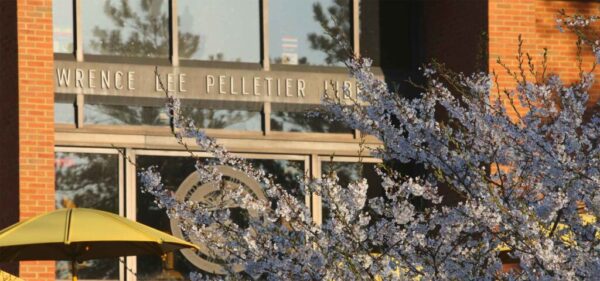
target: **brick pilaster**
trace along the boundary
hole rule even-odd
[[[1,148],[9,157],[13,172],[11,176],[17,179],[6,183],[11,192],[18,191],[18,200],[12,203],[11,208],[18,207],[18,219],[22,220],[54,209],[54,111],[53,66],[54,62],[52,40],[52,0],[20,0],[0,2],[16,2],[16,4],[5,4],[14,10],[3,13],[14,13],[16,7],[16,29],[11,29],[13,40],[16,39],[16,53],[13,49],[7,56],[11,61],[16,62],[16,72],[8,79],[14,79],[9,90],[2,86],[3,96],[7,97],[3,102],[3,108],[8,108],[12,113],[7,115],[11,128],[16,125],[18,129],[3,134],[3,138],[8,138],[12,141],[3,141],[8,146]],[[19,277],[29,281],[43,281],[54,280],[54,261],[21,262],[19,266]],[[18,164],[14,167],[15,159]]]

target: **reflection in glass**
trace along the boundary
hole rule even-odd
[[[99,154],[85,153],[55,152],[55,204],[56,208],[64,208],[81,207],[97,209],[114,213],[118,213],[119,191],[118,187],[119,181],[118,158],[117,154]],[[119,265],[117,259],[88,260],[78,264],[78,271],[80,279],[115,280],[119,279]],[[56,266],[56,279],[70,279],[70,263],[66,261],[57,261]]]
[[[52,9],[53,16],[53,48],[55,53],[73,53],[74,49],[73,18],[73,0],[52,0],[53,10]]]
[[[339,180],[339,184],[343,187],[347,187],[350,183],[355,182],[363,178],[367,179],[368,186],[367,195],[368,199],[384,195],[384,191],[381,185],[381,178],[377,174],[375,169],[377,164],[373,163],[339,162],[323,161],[321,165],[322,174],[327,175],[336,175]],[[329,215],[329,211],[328,202],[323,202],[323,218],[327,218]]]
[[[82,6],[83,46],[85,54],[111,55],[137,57],[167,57],[169,53],[169,27],[168,4],[166,0],[82,0]]]
[[[326,120],[320,117],[309,117],[303,112],[273,112],[270,114],[271,124],[271,131],[296,132],[310,132],[333,133],[350,133],[353,131],[349,127],[345,126],[343,122]]]
[[[198,271],[198,269],[193,265],[178,251],[166,256],[168,258],[164,260],[157,256],[138,256],[137,263],[137,280],[144,281],[152,281],[164,278],[161,280],[187,280],[190,272]],[[135,159],[138,171],[148,168],[155,165],[162,178],[162,182],[167,189],[175,191],[187,176],[191,173],[195,171],[195,159],[188,157],[145,156],[139,156]],[[147,193],[143,193],[138,185],[136,195],[137,205],[137,221],[171,234],[170,221],[164,209],[160,209],[154,202],[154,197]]]
[[[192,36],[198,43],[194,44],[179,44],[180,57],[198,60],[221,61],[250,62],[260,62],[260,47],[259,0],[178,0],[179,28],[179,42],[191,41]],[[193,45],[194,49],[190,49]]]
[[[193,119],[197,127],[202,128],[223,129],[249,131],[261,131],[261,123],[262,117],[261,113],[257,111],[222,109],[207,109],[201,108],[183,107],[182,112],[183,116]]]
[[[370,198],[375,196],[376,189],[381,188],[381,180],[379,176],[376,172],[376,163],[340,162],[323,161],[322,164],[322,173],[326,175],[336,175],[339,179],[339,184],[344,187],[347,187],[351,183],[363,178],[366,178],[369,185],[369,191],[366,193],[374,196],[368,196]]]
[[[136,106],[119,105],[97,104],[84,104],[84,124],[90,124],[113,125],[169,125],[169,117],[164,107]]]
[[[269,33],[270,39],[269,46],[271,63],[295,65],[301,64],[316,65],[341,66],[347,57],[346,52],[342,47],[339,40],[345,40],[350,44],[351,10],[351,0],[307,0],[303,1],[293,0],[269,1]]]
[[[73,103],[67,102],[55,102],[54,105],[54,122],[57,123],[70,124],[74,124],[75,120],[75,107]]]
[[[276,183],[280,184],[287,192],[293,195],[303,203],[305,199],[305,196],[300,187],[300,183],[304,180],[305,172],[304,161],[283,160],[279,159],[275,160],[269,159],[249,159],[248,161],[255,167],[261,169],[274,176]]]
[[[140,125],[163,126],[169,125],[169,117],[164,107],[97,104],[85,104],[84,109],[85,111],[84,124],[107,125]],[[225,109],[213,109],[199,108],[188,106],[182,106],[182,112],[183,116],[192,119],[198,128],[202,128],[250,131],[260,131],[262,116],[260,112],[256,111]]]

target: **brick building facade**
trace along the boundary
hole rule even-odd
[[[94,67],[105,67],[114,71],[125,71],[134,65],[136,73],[146,71],[140,65],[163,65],[179,68],[181,54],[170,50],[163,61],[122,60],[115,56],[88,56],[78,35],[87,36],[81,25],[81,11],[89,1],[81,0],[71,1],[74,17],[71,36],[74,47],[65,53],[56,53],[53,0],[0,0],[0,94],[0,121],[3,129],[0,134],[0,227],[52,210],[57,207],[56,163],[66,160],[57,154],[97,153],[138,155],[140,163],[158,155],[173,155],[169,150],[177,149],[163,128],[149,128],[138,124],[134,127],[84,123],[82,100],[101,103],[107,99],[101,95],[87,95],[84,90],[65,88],[64,92],[57,85],[58,66],[74,65],[74,76],[80,67],[90,73]],[[558,73],[567,81],[577,78],[575,35],[557,32],[555,19],[558,10],[565,9],[567,13],[599,14],[600,4],[593,1],[516,0],[462,1],[445,0],[433,1],[349,0],[354,47],[365,55],[374,57],[385,79],[392,81],[414,74],[417,66],[430,58],[435,58],[460,71],[486,70],[499,72],[502,85],[509,87],[513,82],[495,62],[499,56],[511,67],[516,67],[517,35],[523,35],[525,49],[538,61],[543,48],[548,47],[549,71]],[[358,142],[356,133],[340,134],[321,132],[292,133],[273,130],[276,119],[263,118],[260,130],[242,133],[212,128],[211,134],[222,139],[232,150],[255,158],[303,162],[304,170],[315,175],[321,171],[322,160],[335,151],[343,163],[353,163]],[[255,69],[256,73],[281,73],[302,81],[310,81],[302,76],[332,72],[321,68],[293,69],[294,65],[280,65],[282,61],[266,59],[269,29],[264,13],[259,25],[261,57],[254,65],[186,64],[190,71],[203,71],[202,68],[239,70],[242,77],[247,69]],[[140,205],[135,189],[135,167],[128,167],[121,158],[118,167],[118,213],[136,220],[136,210],[124,207],[129,199]],[[29,281],[55,280],[56,262],[23,262],[3,265],[3,269],[12,272]],[[74,103],[72,124],[57,124],[57,102]],[[286,107],[286,102],[268,101],[257,105],[263,116]],[[597,83],[590,97],[590,105],[600,100],[600,87]],[[182,5],[183,0],[172,0],[164,2],[172,16],[175,2]],[[584,50],[584,58],[589,68],[593,58],[589,50]],[[262,14],[272,0],[258,0]],[[134,279],[122,270],[115,279]],[[140,99],[132,98],[126,102],[148,102],[148,98]],[[313,208],[319,208],[319,201],[312,198]],[[128,260],[126,264],[135,267],[138,263]],[[293,45],[296,39],[282,38]],[[263,152],[263,147],[271,147],[273,151]],[[359,6],[364,12],[359,15],[355,12]],[[123,197],[127,192],[137,199]],[[335,75],[343,78],[343,71]],[[122,151],[111,151],[115,146]],[[172,38],[171,42],[183,43]]]
[[[54,209],[54,97],[52,33],[52,1],[0,1],[2,28],[0,35],[0,51],[2,66],[1,70],[2,98],[0,105],[0,121],[3,125],[0,141],[1,168],[0,177],[0,204],[1,208],[0,223],[3,227],[13,223]],[[54,262],[20,262],[19,275],[26,280],[54,280]]]

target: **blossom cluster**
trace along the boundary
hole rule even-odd
[[[578,36],[578,40],[583,43],[590,46],[596,58],[596,62],[600,63],[600,39],[597,33],[591,28],[593,24],[599,20],[599,17],[595,15],[587,16],[581,15],[579,14],[569,15],[563,10],[561,10],[556,20],[557,28],[562,32],[564,31],[564,27],[576,34]]]
[[[385,194],[374,198],[367,198],[368,181],[362,179],[342,187],[335,175],[302,179],[303,193],[320,195],[331,209],[321,225],[313,222],[310,209],[267,174],[229,152],[182,115],[178,99],[171,96],[167,105],[176,139],[188,149],[188,140],[194,140],[198,148],[214,155],[213,163],[198,161],[196,167],[202,183],[213,183],[224,187],[219,190],[220,200],[205,202],[179,201],[162,185],[160,175],[153,169],[142,171],[141,176],[143,186],[194,241],[200,241],[214,257],[222,261],[224,275],[192,274],[192,280],[230,279],[303,280],[470,280],[575,280],[600,278],[600,236],[596,217],[600,216],[600,113],[588,111],[588,93],[594,81],[592,73],[581,73],[581,80],[567,86],[557,75],[532,79],[515,75],[516,87],[502,90],[492,75],[485,73],[468,75],[452,72],[437,64],[429,64],[422,70],[426,81],[417,97],[407,98],[392,90],[372,73],[370,59],[356,58],[348,61],[347,65],[360,90],[353,104],[343,104],[333,98],[323,101],[331,117],[380,140],[383,145],[372,152],[387,163],[402,163],[418,165],[425,171],[420,177],[409,176],[383,165],[376,170]],[[251,195],[239,184],[225,182],[217,167],[223,165],[243,172],[263,186],[267,201]],[[232,219],[228,206],[236,205],[252,211],[245,226]],[[502,271],[502,263],[507,258],[518,262],[518,270]],[[585,19],[573,18],[566,25],[588,24]],[[417,205],[416,199],[427,203]],[[449,194],[457,200],[448,200]]]

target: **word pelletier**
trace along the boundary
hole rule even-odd
[[[279,78],[255,76],[248,78],[244,76],[239,77],[224,75],[204,75],[204,84],[202,88],[204,89],[204,94],[234,95],[275,96],[296,97],[301,98],[306,97],[307,80],[296,78]],[[155,91],[161,91],[161,81],[168,92],[188,92],[185,86],[187,79],[187,75],[183,73],[175,74],[169,73],[155,78]],[[341,91],[340,85],[340,81],[323,81],[323,90],[327,91],[331,88],[336,91]],[[342,81],[342,86],[352,90],[352,83],[349,81]],[[348,99],[353,94],[351,92]]]
[[[204,83],[205,94],[220,94],[243,95],[252,95],[259,96],[263,94],[269,96],[274,95],[292,97],[294,96],[301,97],[306,97],[306,81],[301,79],[262,77],[255,76],[248,80],[245,76],[238,77],[223,75],[205,75]],[[179,74],[169,74],[165,75],[166,85],[164,85],[169,92],[188,92],[184,85],[188,75],[181,73]],[[156,91],[161,91],[159,77],[156,77],[155,86]]]

